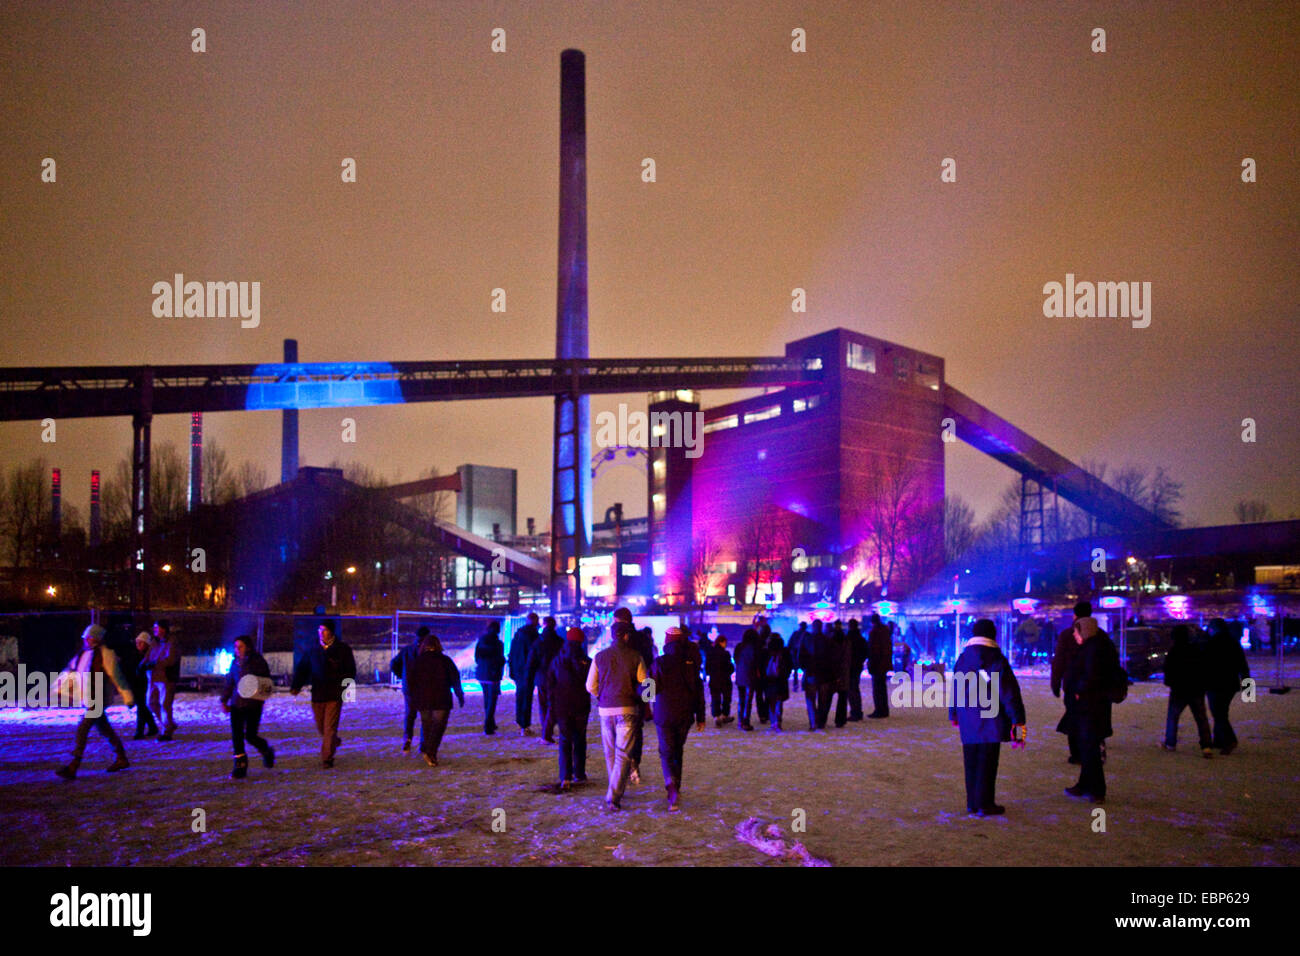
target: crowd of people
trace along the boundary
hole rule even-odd
[[[761,618],[744,632],[733,653],[726,638],[671,626],[659,651],[649,627],[638,629],[628,608],[615,611],[609,646],[589,658],[586,633],[575,626],[561,635],[555,619],[531,614],[506,647],[493,621],[474,646],[475,676],[482,689],[483,734],[497,733],[496,708],[507,669],[516,686],[515,721],[521,735],[532,736],[534,696],[543,740],[557,749],[557,793],[587,782],[587,727],[594,704],[606,766],[608,810],[619,811],[628,783],[640,783],[645,723],[654,722],[668,810],[680,807],[686,739],[692,729],[703,730],[709,710],[718,729],[737,721],[741,732],[754,732],[756,720],[774,734],[787,731],[785,705],[793,692],[803,691],[808,731],[816,733],[865,719],[888,719],[892,630],[874,613],[864,634],[858,621],[800,624],[788,643]],[[1059,633],[1051,664],[1050,688],[1065,706],[1056,730],[1068,738],[1068,762],[1079,766],[1079,779],[1064,793],[1094,803],[1105,802],[1106,740],[1113,735],[1112,707],[1125,700],[1129,682],[1115,646],[1084,601],[1075,606],[1073,624]],[[998,642],[995,622],[977,620],[953,667],[953,686],[985,681],[998,706],[983,695],[950,695],[948,717],[961,736],[968,812],[976,817],[1001,815],[995,789],[1001,743],[1023,746],[1028,734],[1019,682]],[[1169,694],[1163,749],[1175,750],[1180,714],[1191,710],[1202,755],[1229,754],[1238,746],[1228,709],[1250,672],[1243,651],[1224,621],[1213,620],[1204,646],[1193,642],[1187,625],[1175,625],[1164,671]],[[136,637],[133,655],[108,649],[100,625],[86,628],[82,648],[64,672],[83,682],[102,674],[137,711],[136,738],[172,739],[177,727],[172,712],[180,659],[166,620]],[[417,719],[420,727],[418,752],[426,765],[434,767],[454,702],[466,707],[459,668],[428,627],[420,627],[413,641],[392,658],[391,671],[403,682],[402,752],[410,753]],[[291,695],[309,686],[322,767],[333,767],[346,688],[357,677],[353,653],[328,620],[292,669]],[[230,720],[235,779],[248,776],[247,745],[257,750],[265,767],[274,767],[275,751],[259,733],[263,704],[273,691],[270,669],[249,637],[239,637],[219,699]],[[77,727],[72,761],[57,772],[69,780],[77,775],[91,729],[98,729],[116,753],[108,772],[129,767],[125,747],[103,711],[88,709]],[[860,686],[864,670],[871,679],[873,710],[865,715]]]

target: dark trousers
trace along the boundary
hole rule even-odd
[[[769,700],[769,714],[772,729],[782,729],[784,700],[773,698]]]
[[[755,697],[754,689],[744,685],[737,685],[737,716],[742,726],[750,724],[750,716]]]
[[[861,689],[861,671],[859,670],[851,676],[847,690],[849,713],[849,720],[860,720],[864,717]]]
[[[887,674],[871,674],[873,701],[873,713],[885,716],[889,716],[889,702]]]
[[[1170,747],[1176,746],[1178,726],[1182,711],[1186,708],[1190,708],[1197,728],[1200,748],[1205,749],[1211,747],[1211,732],[1206,710],[1204,694],[1182,695],[1171,690],[1168,701],[1165,740],[1165,744]]]
[[[267,741],[258,734],[263,708],[262,703],[240,706],[232,706],[230,710],[230,724],[234,756],[243,756],[246,752],[245,741],[250,744],[261,754],[265,755],[270,750]]]
[[[448,722],[450,710],[423,709],[418,711],[421,723],[420,746],[420,751],[436,759]]]
[[[1213,729],[1212,738],[1214,748],[1236,747],[1238,740],[1229,720],[1229,708],[1237,691],[1211,691],[1207,693],[1207,697],[1210,714],[1213,720]]]
[[[732,682],[729,676],[724,680],[710,680],[710,686],[712,715],[716,718],[730,716],[732,693]]]
[[[405,741],[409,741],[413,737],[415,721],[419,715],[419,711],[413,704],[409,696],[404,695],[404,731],[403,736]]]
[[[836,698],[834,723],[836,727],[843,727],[847,722],[849,710],[847,693],[845,689],[841,687],[835,691],[835,700]]]
[[[485,732],[496,730],[495,712],[500,693],[500,683],[495,681],[480,681],[483,695],[484,719],[484,728]]]
[[[151,733],[158,733],[159,727],[147,704],[147,681],[139,681],[131,686],[135,701],[136,721],[136,735],[142,735],[147,731]]]
[[[1105,797],[1106,785],[1102,761],[1101,750],[1104,741],[1100,734],[1088,727],[1084,727],[1077,732],[1081,764],[1080,778],[1076,785],[1083,793],[1098,797]]]
[[[543,737],[552,738],[555,726],[555,721],[552,716],[550,694],[545,686],[537,686],[539,720],[543,727]]]
[[[558,760],[559,782],[587,780],[585,768],[587,744],[587,713],[579,717],[567,717],[556,720],[556,730],[558,738]]]
[[[666,789],[680,789],[681,784],[685,743],[692,724],[692,718],[688,717],[678,722],[656,724],[658,739],[658,745],[665,785]]]
[[[810,730],[825,727],[829,716],[832,692],[832,686],[811,682],[805,673],[804,687],[806,704]]]
[[[963,744],[963,751],[967,807],[970,812],[990,807],[995,804],[995,789],[1000,753],[1000,743]]]
[[[531,721],[533,686],[530,681],[522,680],[516,680],[516,697],[515,702],[516,722],[522,728],[527,728],[531,726]]]
[[[101,713],[98,717],[94,718],[84,715],[76,727],[73,758],[77,763],[82,759],[90,730],[93,726],[103,735],[119,758],[126,759],[126,753],[123,743],[110,722],[107,714]]]
[[[754,695],[755,706],[760,723],[768,722],[769,714],[768,702],[765,694],[761,688],[756,688]]]
[[[644,742],[644,726],[646,722],[646,717],[644,711],[644,704],[643,709],[632,733],[631,743],[629,754],[631,768],[638,770],[643,756]]]

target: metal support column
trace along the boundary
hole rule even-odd
[[[139,402],[133,418],[132,487],[132,531],[134,547],[132,555],[130,603],[133,611],[138,609],[147,613],[150,609],[149,579],[151,516],[151,431],[153,370],[145,368],[139,381]]]

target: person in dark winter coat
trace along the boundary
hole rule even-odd
[[[727,648],[727,637],[720,634],[715,643],[708,650],[705,668],[708,677],[712,711],[716,727],[720,727],[731,721],[732,678],[735,668],[731,655]]]
[[[1212,757],[1210,725],[1206,714],[1205,691],[1205,665],[1202,649],[1192,645],[1188,625],[1178,624],[1171,631],[1172,645],[1166,656],[1164,667],[1164,684],[1170,688],[1167,711],[1166,730],[1162,748],[1168,752],[1176,749],[1178,724],[1183,709],[1190,708],[1198,731],[1200,748],[1204,757]]]
[[[1206,651],[1206,688],[1210,714],[1213,721],[1212,744],[1226,757],[1238,746],[1238,739],[1229,720],[1229,711],[1232,700],[1241,690],[1242,682],[1251,676],[1242,646],[1233,636],[1224,619],[1215,618],[1208,623],[1209,639]]]
[[[793,673],[793,689],[797,692],[800,688],[800,676],[799,672],[802,667],[800,656],[803,644],[808,634],[807,622],[800,622],[795,632],[790,639],[788,648],[794,668]]]
[[[778,634],[774,633],[768,638],[763,692],[768,704],[770,725],[769,729],[773,732],[782,732],[782,727],[784,702],[790,697],[789,676],[793,668],[789,652]]]
[[[685,742],[693,722],[702,732],[706,716],[703,684],[699,674],[699,665],[686,639],[687,631],[680,627],[670,627],[666,633],[663,653],[656,658],[651,670],[655,690],[653,713],[658,735],[659,749],[669,812],[677,812],[681,788]]]
[[[311,684],[311,704],[317,729],[322,738],[321,755],[323,769],[333,768],[337,749],[341,742],[338,732],[345,689],[355,683],[356,671],[355,660],[350,647],[337,637],[335,623],[327,620],[318,626],[318,641],[297,663],[294,669],[290,691],[295,697],[305,685]]]
[[[420,651],[422,641],[431,632],[427,626],[418,627],[414,640],[400,649],[390,662],[390,670],[392,674],[403,681],[402,685],[404,708],[402,753],[410,753],[415,722],[419,712],[412,702],[409,683],[405,677],[411,665]]]
[[[149,632],[141,630],[136,636],[132,644],[118,655],[123,672],[129,681],[135,702],[136,720],[135,740],[159,734],[159,726],[147,704],[149,672],[148,658],[153,645],[153,637]]]
[[[1079,780],[1074,786],[1065,788],[1068,795],[1088,799],[1095,803],[1104,803],[1106,787],[1102,758],[1102,749],[1105,739],[1112,735],[1112,692],[1118,680],[1128,680],[1120,665],[1118,653],[1113,643],[1091,616],[1076,620],[1074,627],[1078,651],[1071,659],[1063,680],[1063,691],[1067,696],[1067,717],[1073,724],[1070,730],[1077,735],[1081,768]]]
[[[850,647],[850,663],[847,692],[849,711],[847,718],[849,722],[861,721],[864,716],[861,688],[862,673],[869,655],[869,644],[867,639],[862,633],[859,621],[854,617],[848,621],[847,639]]]
[[[596,700],[601,727],[602,743],[606,761],[608,784],[606,803],[611,811],[621,810],[621,800],[631,772],[631,751],[636,724],[640,724],[643,707],[641,686],[648,676],[643,657],[632,648],[629,642],[634,629],[630,622],[616,619],[613,626],[614,644],[597,653],[588,672],[586,689]]]
[[[1057,637],[1050,670],[1050,686],[1054,696],[1061,697],[1063,682],[1072,660],[1078,652],[1078,643],[1072,626],[1063,629]],[[1056,729],[1067,736],[1069,752],[1068,762],[1076,765],[1080,763],[1077,737],[1070,730],[1074,723],[1070,716],[1070,701],[1068,697],[1064,701],[1065,711]],[[1074,608],[1074,620],[1091,616],[1092,612],[1090,601],[1079,601]]]
[[[564,646],[548,667],[547,682],[548,699],[558,738],[558,754],[559,790],[567,791],[575,784],[587,781],[586,766],[587,725],[591,706],[591,696],[585,687],[591,663],[585,652],[585,636],[581,629],[574,627],[567,630]]]
[[[743,633],[741,641],[735,652],[734,661],[737,696],[737,712],[741,729],[747,731],[754,730],[750,717],[755,695],[762,685],[762,676],[759,666],[759,637],[756,629],[750,628]]]
[[[853,647],[848,633],[840,621],[836,621],[832,630],[832,639],[836,650],[837,662],[836,698],[834,723],[836,727],[843,727],[848,721],[850,709],[851,682],[853,673]]]
[[[553,736],[554,722],[550,713],[550,700],[547,682],[551,663],[563,648],[565,641],[558,633],[555,618],[548,616],[544,620],[541,635],[530,650],[529,669],[533,676],[533,682],[538,694],[538,704],[539,718],[543,728],[543,742],[551,744],[556,743]]]
[[[758,681],[754,689],[753,699],[759,722],[763,724],[768,723],[769,717],[769,711],[767,699],[764,690],[765,685],[764,677],[766,673],[768,660],[768,639],[772,631],[764,618],[758,621],[755,661]]]
[[[436,635],[429,633],[422,638],[419,652],[410,665],[405,680],[410,686],[411,699],[421,719],[420,753],[425,763],[432,768],[438,765],[438,750],[446,729],[452,705],[453,693],[463,710],[465,702],[459,671],[453,660],[444,653],[440,640]]]
[[[497,729],[495,713],[506,662],[503,643],[499,635],[500,623],[492,620],[487,626],[486,632],[477,642],[475,648],[475,677],[482,689],[483,696],[484,718],[483,730],[485,734],[494,734]]]
[[[643,710],[640,721],[635,729],[631,754],[630,782],[640,785],[642,779],[639,770],[643,755],[645,723],[652,718],[652,706],[648,699],[643,701]],[[647,673],[649,672],[657,653],[651,628],[646,627],[633,631],[630,639],[631,645],[642,657]]]
[[[810,731],[824,730],[829,714],[835,672],[833,646],[823,630],[823,621],[813,620],[811,629],[803,640],[800,650],[800,665],[803,671],[804,692]]]
[[[871,719],[880,719],[889,717],[889,702],[887,682],[887,675],[892,666],[893,649],[891,632],[878,615],[874,613],[870,619],[872,624],[867,640],[868,644],[867,669],[872,679],[873,701],[873,711],[866,716]]]
[[[972,630],[973,636],[965,645],[953,668],[953,690],[948,719],[959,729],[963,750],[967,807],[969,813],[978,816],[1001,815],[1006,809],[996,803],[995,791],[1001,743],[1007,741],[1024,746],[1026,714],[1018,682],[1009,663],[996,642],[997,627],[992,620],[982,619],[975,622]]]
[[[234,757],[234,765],[231,776],[236,779],[246,778],[248,766],[245,742],[251,744],[260,753],[264,767],[274,767],[275,751],[258,732],[263,710],[264,694],[269,696],[271,684],[270,668],[264,658],[253,649],[252,637],[240,636],[234,641],[234,659],[226,675],[220,702],[225,713],[229,714]]]
[[[531,735],[533,679],[529,671],[529,663],[533,645],[539,638],[538,625],[539,621],[538,614],[530,613],[527,617],[527,623],[513,634],[510,645],[508,660],[510,675],[516,686],[516,697],[515,701],[516,721],[522,735]]]

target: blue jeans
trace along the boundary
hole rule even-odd
[[[606,799],[615,802],[621,800],[625,790],[632,765],[631,752],[634,736],[641,722],[640,712],[631,714],[600,715],[602,743],[606,760],[608,782]]]
[[[484,718],[484,728],[485,732],[496,730],[495,712],[500,693],[500,682],[494,681],[480,681],[483,696]]]

